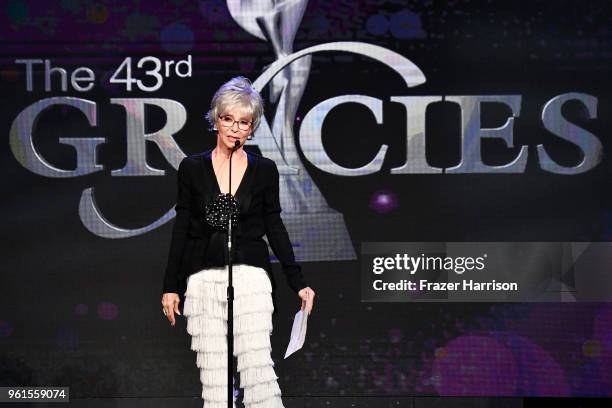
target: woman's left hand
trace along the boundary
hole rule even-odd
[[[305,287],[298,292],[298,296],[302,299],[301,311],[307,310],[308,315],[310,315],[312,310],[314,301],[315,293],[310,287]]]

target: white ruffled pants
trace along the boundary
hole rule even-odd
[[[244,264],[233,265],[234,306],[234,348],[233,353],[237,358],[237,369],[240,374],[240,384],[244,390],[243,401],[246,408],[283,408],[281,393],[273,367],[274,363],[271,357],[270,335],[272,331],[272,315],[273,307],[270,281],[264,269]],[[197,365],[200,369],[200,379],[203,385],[202,397],[204,401],[204,408],[227,408],[227,299],[228,267],[203,269],[188,278],[185,295],[184,314],[187,319],[187,330],[191,337],[191,349],[197,352]]]

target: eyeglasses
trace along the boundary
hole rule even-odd
[[[229,128],[233,127],[234,123],[238,123],[238,128],[241,130],[245,131],[249,130],[252,124],[253,123],[245,120],[241,120],[237,121],[232,118],[231,116],[227,115],[219,115],[219,118],[223,126]]]

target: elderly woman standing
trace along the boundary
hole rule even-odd
[[[233,240],[234,330],[234,353],[244,393],[243,403],[250,408],[278,408],[283,406],[271,355],[272,312],[276,312],[275,285],[271,270],[268,247],[262,238],[264,234],[280,262],[288,284],[300,297],[302,310],[311,311],[315,293],[304,281],[300,266],[295,261],[290,240],[280,215],[279,174],[274,161],[244,150],[243,145],[258,127],[263,111],[263,100],[247,78],[237,76],[221,86],[214,96],[207,118],[216,132],[217,143],[214,149],[187,157],[179,164],[176,215],[162,292],[163,310],[171,324],[175,325],[175,313],[180,314],[181,304],[187,320],[187,331],[192,336],[191,349],[196,351],[205,408],[225,408],[227,404],[227,296],[228,274],[226,244],[227,207],[233,206],[235,213],[232,224],[235,235]],[[235,148],[231,162],[231,193],[229,190],[229,158]]]

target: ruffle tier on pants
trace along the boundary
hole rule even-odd
[[[233,353],[237,358],[237,369],[240,374],[240,384],[244,389],[243,401],[246,408],[283,408],[280,389],[278,385],[271,353],[270,335],[272,331],[272,315],[273,307],[270,281],[264,269],[248,265],[240,264],[233,266],[234,306],[234,348]],[[197,352],[197,365],[200,369],[200,377],[203,387],[204,408],[227,408],[227,299],[228,267],[224,267],[205,269],[189,277],[185,294],[184,314],[187,319],[187,330],[191,337],[191,349]]]

